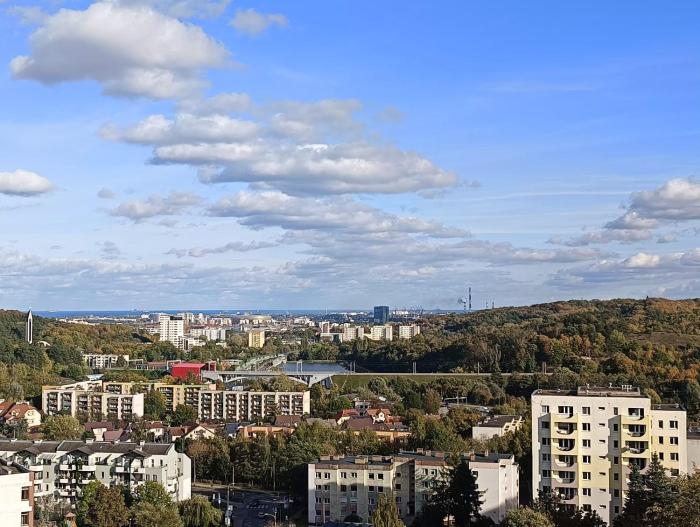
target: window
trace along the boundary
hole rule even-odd
[[[619,506],[614,506],[614,512],[615,514],[619,514],[620,511]]]
[[[584,496],[591,496],[591,490],[592,489],[585,487],[581,489]]]
[[[582,477],[583,480],[591,480],[591,473],[589,472],[583,472]]]
[[[585,464],[589,464],[591,463],[591,459],[590,455],[584,455],[583,458],[583,463]]]
[[[373,486],[369,486],[368,488],[369,492],[374,492],[375,490],[375,486],[371,485]]]
[[[663,436],[659,436],[658,439],[659,444],[662,445],[664,444],[664,438]]]
[[[582,430],[585,431],[590,431],[590,423],[582,423]]]
[[[369,479],[371,480],[375,479],[375,477],[374,473],[369,473]]]
[[[341,472],[341,477],[342,479],[346,479],[347,477],[347,473],[345,472]]]
[[[29,499],[29,494],[30,488],[28,487],[23,487],[21,490],[21,500],[24,501],[28,501]]]
[[[357,472],[351,472],[351,478],[356,479],[358,475]]]
[[[670,437],[670,444],[673,445],[678,445],[679,443],[679,438],[677,437]]]
[[[330,474],[329,472],[325,472],[324,475],[324,479],[330,479]]]
[[[619,473],[614,473],[613,477],[614,481],[618,481],[619,479]]]
[[[671,420],[669,423],[670,428],[673,429],[678,429],[678,421],[675,420]]]
[[[547,469],[543,469],[542,472],[542,476],[543,478],[547,478],[551,477],[551,471]]]
[[[582,442],[582,446],[585,448],[590,448],[590,440],[588,439],[583,439]]]
[[[29,512],[22,512],[21,515],[21,525],[24,526],[28,526],[29,524]]]
[[[618,424],[613,424],[613,430],[614,432],[618,432],[619,428],[618,429]]]
[[[542,429],[550,429],[550,422],[548,421],[543,421],[542,424]]]
[[[551,455],[548,453],[542,453],[542,461],[550,461],[551,459]]]
[[[613,440],[613,448],[617,449],[619,447],[619,443],[618,440]]]
[[[402,488],[401,483],[396,483],[395,486],[395,490],[399,491]]]
[[[663,420],[659,420],[658,423],[658,428],[663,429],[664,427],[664,425]]]
[[[382,493],[384,492],[384,487],[382,486],[378,486],[377,488],[377,492]]]
[[[558,409],[558,413],[561,415],[569,415],[569,416],[573,415],[573,406],[559,406]]]
[[[677,453],[670,453],[671,461],[678,461],[679,459],[679,454]]]
[[[341,484],[340,487],[340,491],[343,492],[347,492],[347,485],[343,484]]]
[[[613,410],[614,415],[617,416],[619,413],[619,409],[618,407],[614,407]]]
[[[661,452],[658,454],[659,460],[663,461],[664,459],[664,454],[665,453]]]
[[[383,480],[384,479],[383,476],[384,476],[383,473],[380,473],[377,475],[379,480]]]
[[[542,413],[545,414],[549,413],[549,406],[547,405],[542,405],[541,410],[542,408]]]
[[[619,457],[617,456],[616,455],[613,459],[613,463],[614,465],[618,465],[619,463]]]
[[[592,510],[591,505],[592,504],[583,504],[582,509],[587,512],[590,512]]]
[[[316,472],[316,478],[320,478],[319,479],[322,477],[321,472]]]
[[[586,415],[590,415],[590,407],[582,407],[582,414]]]
[[[548,438],[542,438],[542,440],[541,441],[543,446],[547,446],[550,445],[550,439]]]

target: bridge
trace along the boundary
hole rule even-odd
[[[254,371],[237,370],[233,371],[202,371],[201,375],[203,379],[207,379],[213,381],[222,381],[228,387],[238,384],[245,380],[252,379],[269,379],[277,377],[284,376],[303,384],[309,387],[314,385],[320,383],[327,387],[332,386],[332,377],[339,373],[336,371],[290,372],[266,370],[268,371]]]
[[[228,387],[236,385],[247,379],[269,379],[281,376],[285,376],[309,387],[319,383],[329,388],[333,383],[333,377],[354,377],[358,378],[391,377],[423,377],[427,376],[451,378],[488,377],[493,374],[489,372],[474,373],[422,373],[400,372],[384,372],[360,373],[349,371],[304,371],[300,364],[295,372],[288,372],[271,370],[261,371],[247,371],[243,370],[227,371],[201,371],[202,378],[214,381],[221,381]],[[538,373],[505,372],[500,374],[504,377],[508,377],[512,375],[527,376],[537,375]],[[546,376],[552,373],[545,373]]]

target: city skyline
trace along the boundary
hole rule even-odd
[[[444,2],[438,8],[422,2],[394,2],[371,7],[353,2],[290,3],[214,0],[118,0],[21,3],[9,0],[0,3],[2,97],[0,183],[0,291],[4,307],[35,311],[156,309],[166,307],[290,309],[367,309],[374,305],[460,310],[468,285],[474,288],[474,308],[528,304],[567,299],[660,296],[679,298],[700,296],[700,181],[698,174],[698,37],[694,26],[700,7],[687,1],[670,8],[629,2],[533,5]]]

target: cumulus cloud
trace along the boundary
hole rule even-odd
[[[331,136],[336,136],[359,132],[364,127],[355,119],[356,114],[362,107],[361,103],[354,99],[325,99],[313,102],[289,101],[281,101],[270,105],[263,110],[270,115],[270,128],[273,132],[302,141],[312,141]]]
[[[40,6],[12,6],[7,9],[7,13],[18,18],[23,25],[35,25],[40,24],[49,16]]]
[[[152,115],[130,128],[121,130],[109,125],[102,128],[101,135],[107,139],[147,145],[164,145],[184,143],[193,144],[204,142],[234,142],[254,139],[259,130],[259,126],[254,122],[236,119],[223,115],[197,116],[186,114],[179,114],[172,120],[167,118],[163,115]]]
[[[207,170],[199,176],[204,183],[231,182],[262,182],[288,193],[303,194],[399,193],[431,188],[451,186],[457,184],[457,178],[453,173],[443,170],[430,161],[413,152],[405,151],[390,145],[376,145],[364,142],[331,145],[323,144],[290,146],[260,141],[253,143],[186,144],[162,146],[155,149],[155,162],[224,167],[217,171]]]
[[[187,256],[195,258],[201,258],[209,255],[218,254],[223,254],[229,252],[246,252],[279,246],[279,242],[273,241],[260,241],[244,242],[237,241],[231,242],[224,245],[210,248],[171,249],[164,254],[177,256],[179,258]]]
[[[53,189],[52,183],[46,178],[34,172],[18,169],[12,172],[0,172],[0,194],[28,197],[43,194],[49,192]]]
[[[245,93],[228,92],[230,93],[221,93],[211,97],[187,99],[180,102],[179,108],[185,113],[200,115],[205,115],[228,114],[234,112],[243,112],[251,109],[252,104],[250,96]]]
[[[377,233],[397,233],[426,234],[437,237],[462,237],[470,235],[466,231],[448,227],[436,222],[431,222],[414,217],[403,217],[391,214],[350,199],[328,199],[290,196],[277,191],[257,192],[243,191],[230,197],[222,199],[208,208],[210,216],[237,217],[241,224],[254,228],[277,227],[289,230],[330,230],[356,234]]]
[[[107,94],[125,96],[144,96],[159,99],[189,96],[203,88],[205,84],[200,75],[203,69],[225,65],[229,55],[224,46],[210,38],[201,28],[190,25],[143,5],[128,5],[118,2],[100,1],[83,10],[63,9],[45,19],[42,25],[32,33],[29,40],[31,55],[17,56],[11,62],[11,71],[14,78],[35,80],[47,84],[90,79],[99,82]]]
[[[169,196],[163,197],[156,195],[151,196],[144,200],[135,200],[124,202],[113,208],[108,211],[110,215],[118,217],[124,217],[136,222],[158,216],[166,216],[182,214],[192,207],[201,203],[201,198],[193,193],[185,192],[173,192]]]
[[[251,36],[257,36],[263,33],[272,26],[285,27],[288,25],[288,20],[283,14],[267,14],[261,13],[251,8],[247,9],[240,9],[236,11],[234,18],[230,21],[230,25],[238,31]]]
[[[630,243],[649,240],[653,237],[653,231],[670,222],[692,221],[700,219],[700,182],[685,178],[676,178],[668,181],[654,190],[637,192],[633,193],[623,215],[605,224],[603,229],[587,233],[581,236],[569,239],[553,238],[549,242],[572,246],[580,246],[615,242]],[[665,243],[671,240],[667,237],[660,237],[658,243]]]

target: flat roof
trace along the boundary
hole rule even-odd
[[[619,397],[642,398],[649,398],[641,394],[639,387],[627,386],[610,386],[606,387],[590,386],[580,386],[576,389],[539,389],[534,391],[532,395],[574,396],[605,397]]]
[[[475,426],[479,427],[496,428],[501,428],[505,425],[517,420],[523,419],[517,415],[495,415],[488,418]]]

